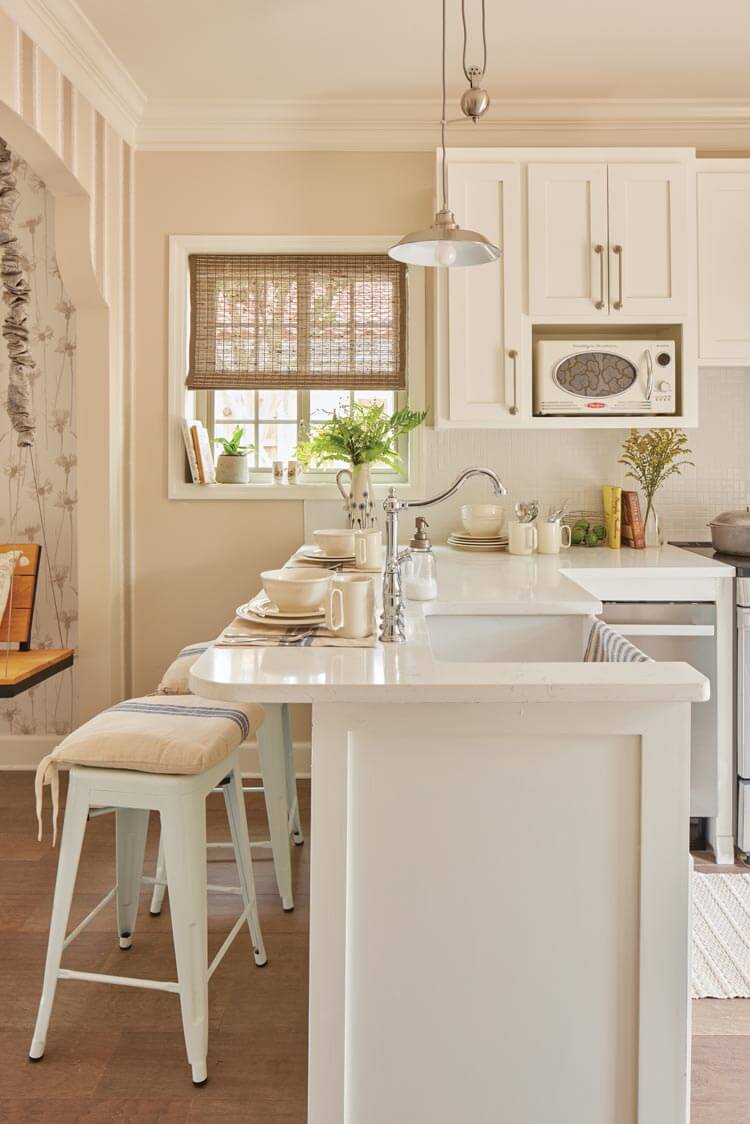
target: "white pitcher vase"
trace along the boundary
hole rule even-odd
[[[368,464],[360,464],[348,469],[342,469],[337,473],[336,482],[344,500],[344,509],[347,514],[349,528],[357,529],[368,529],[377,526],[376,515]]]

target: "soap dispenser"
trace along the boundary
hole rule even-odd
[[[424,601],[436,598],[437,594],[436,562],[432,548],[432,544],[425,531],[429,525],[424,517],[420,516],[416,520],[415,533],[409,544],[411,553],[406,561],[403,582],[404,594],[407,599]]]

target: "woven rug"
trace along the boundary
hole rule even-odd
[[[705,874],[693,872],[693,944],[692,989],[694,998],[750,998],[750,874]]]

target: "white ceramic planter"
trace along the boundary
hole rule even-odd
[[[228,484],[243,484],[248,482],[248,465],[247,456],[220,454],[216,464],[216,477],[217,483]]]

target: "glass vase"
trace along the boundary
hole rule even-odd
[[[648,505],[644,522],[645,547],[661,547],[663,544],[663,539],[660,521],[658,514],[653,505]]]

